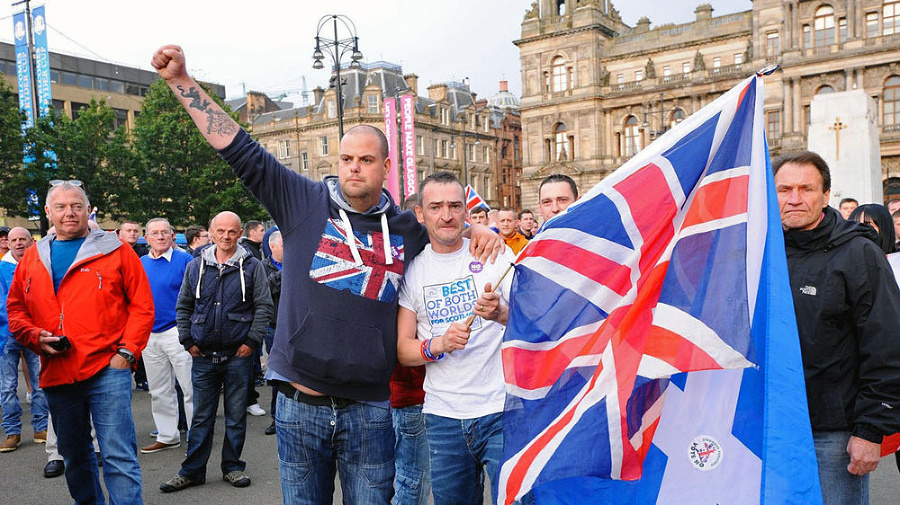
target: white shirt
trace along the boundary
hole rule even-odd
[[[417,314],[417,339],[424,340],[443,335],[452,322],[463,323],[473,313],[476,302],[488,281],[494,286],[515,257],[507,247],[494,263],[483,265],[469,253],[469,242],[465,238],[463,245],[457,252],[445,254],[436,253],[429,244],[413,261],[404,275],[400,290],[399,304]],[[458,419],[470,419],[504,411],[505,389],[500,351],[505,326],[476,316],[472,324],[469,341],[464,349],[445,354],[442,360],[427,363],[424,389],[426,393],[422,412]],[[507,305],[512,275],[511,271],[496,290],[503,304]]]

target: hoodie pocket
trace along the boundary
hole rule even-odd
[[[244,311],[240,312],[236,312],[228,313],[226,320],[223,325],[222,333],[225,338],[240,338],[241,340],[248,335],[253,319],[253,315],[252,311]]]
[[[371,383],[381,381],[389,374],[382,332],[379,328],[313,313],[309,313],[301,326],[289,339],[292,356],[292,365],[333,383]]]

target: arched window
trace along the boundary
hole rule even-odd
[[[826,94],[834,93],[836,91],[829,85],[823,85],[816,90],[815,95]]]
[[[883,102],[883,125],[896,125],[900,124],[900,77],[895,75],[888,78],[884,83]]]
[[[825,5],[816,10],[814,21],[814,46],[821,46],[830,45],[835,43],[835,22],[834,9],[830,6]]]
[[[571,153],[567,153],[566,148],[566,133],[567,129],[564,123],[561,122],[556,125],[554,132],[554,159],[557,161],[564,161],[570,158]]]
[[[624,124],[624,144],[623,155],[627,157],[633,156],[642,149],[642,141],[640,131],[640,123],[636,116],[630,115],[626,120]]]
[[[682,108],[676,108],[669,116],[668,121],[668,125],[670,129],[685,119],[686,114]]]
[[[563,57],[559,56],[552,60],[552,92],[558,92],[565,91],[568,87],[567,72],[565,66],[566,61]]]

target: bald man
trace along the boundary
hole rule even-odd
[[[221,467],[223,479],[235,487],[245,487],[251,485],[251,478],[245,473],[246,463],[240,459],[246,434],[246,405],[252,362],[271,322],[274,310],[263,265],[244,248],[237,245],[242,232],[241,220],[235,213],[226,211],[216,215],[209,224],[213,244],[188,263],[176,305],[176,319],[180,342],[191,355],[193,361],[191,375],[193,385],[194,407],[186,456],[177,475],[160,486],[162,492],[174,492],[206,481],[206,466],[211,452],[220,389],[224,388],[225,437],[222,447]]]

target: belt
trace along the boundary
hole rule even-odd
[[[319,396],[309,395],[300,391],[289,383],[284,381],[272,380],[271,382],[277,391],[281,392],[284,396],[294,401],[307,404],[313,406],[326,406],[341,409],[357,403],[356,401],[348,399],[329,396]]]

